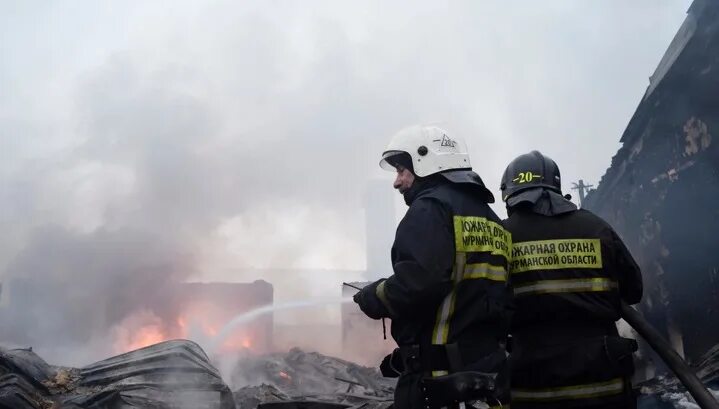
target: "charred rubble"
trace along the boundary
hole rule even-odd
[[[246,396],[259,393],[267,397],[266,402],[288,401],[302,401],[309,400],[343,405],[347,407],[360,405],[364,408],[370,408],[387,406],[392,401],[395,380],[383,378],[377,369],[364,367],[341,359],[330,357],[314,352],[307,353],[295,348],[286,353],[277,353],[259,356],[249,355],[240,359],[231,376],[230,381],[232,385],[241,386],[235,393],[235,399],[238,404],[238,409],[254,408],[254,406],[242,406]],[[261,385],[259,389],[254,385]]]
[[[691,408],[697,407],[693,399],[678,379],[669,373],[664,373],[649,380],[641,383],[639,391],[641,395],[638,404],[638,409],[658,409]],[[697,375],[713,394],[719,400],[719,344],[705,354],[696,364],[697,370]]]
[[[294,349],[286,353],[255,355],[249,353],[233,358],[231,373],[226,376],[227,384],[200,346],[190,341],[174,339],[120,355],[80,368],[59,367],[48,364],[30,349],[0,349],[0,409],[131,409],[135,408],[178,409],[344,409],[387,409],[392,403],[394,380],[382,377],[376,369],[365,367],[340,359]],[[678,381],[670,376],[659,376],[641,385],[640,409],[691,407],[691,399]],[[698,374],[712,390],[719,394],[719,345],[702,357]]]
[[[265,355],[245,355],[235,364],[231,379],[236,388],[233,393],[205,353],[196,343],[185,340],[171,340],[113,357],[81,368],[70,368],[50,365],[30,349],[0,349],[0,409],[130,409],[134,408],[183,409],[310,408],[314,409],[335,408],[386,408],[391,404],[393,391],[392,382],[382,377],[377,370],[360,366],[340,359],[294,349],[288,352]]]
[[[52,367],[30,349],[0,350],[0,409],[77,409],[124,408],[233,409],[235,405],[231,392],[202,349],[194,342],[182,340],[168,341],[113,357],[82,368]]]

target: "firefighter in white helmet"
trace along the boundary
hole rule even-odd
[[[385,169],[396,171],[394,186],[402,194],[409,209],[398,226],[391,254],[394,273],[362,289],[354,298],[364,313],[373,319],[392,318],[392,335],[399,348],[385,359],[381,368],[386,376],[399,376],[395,397],[395,408],[441,407],[449,405],[444,397],[433,394],[428,380],[456,373],[480,372],[497,375],[496,386],[480,392],[483,398],[498,405],[507,403],[506,360],[505,344],[508,322],[507,259],[512,240],[489,205],[495,199],[472,168],[464,141],[435,126],[414,126],[402,130],[393,137],[383,155],[380,164]]]

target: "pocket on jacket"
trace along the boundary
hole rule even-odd
[[[606,345],[605,352],[609,361],[613,364],[617,375],[625,377],[631,377],[634,373],[633,353],[637,351],[638,345],[634,339],[611,336],[605,338]]]

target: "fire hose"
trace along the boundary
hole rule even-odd
[[[703,409],[719,409],[719,404],[712,394],[701,381],[685,361],[675,352],[671,346],[641,315],[637,310],[622,302],[621,308],[622,316],[627,323],[636,330],[637,333],[642,336],[652,348],[664,361],[686,388],[699,406]]]

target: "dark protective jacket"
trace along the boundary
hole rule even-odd
[[[499,372],[506,356],[501,344],[505,339],[508,328],[508,307],[511,296],[507,286],[507,257],[511,239],[502,226],[500,220],[470,184],[455,184],[439,179],[436,183],[428,184],[409,201],[410,207],[398,227],[391,254],[394,274],[367,287],[360,296],[360,307],[372,318],[388,317],[392,319],[392,335],[407,359],[407,349],[414,348],[418,351],[418,365],[412,369],[408,364],[398,383],[395,407],[408,407],[417,403],[417,381],[423,376],[440,375],[466,368],[483,361],[485,367],[477,369],[487,372]],[[443,357],[443,345],[458,345],[462,362],[459,368],[450,368],[450,359]]]
[[[511,327],[514,347],[512,357],[512,407],[581,407],[593,405],[618,408],[632,407],[629,379],[633,371],[631,354],[636,348],[636,342],[618,336],[614,322],[620,318],[620,299],[631,305],[640,301],[642,294],[642,280],[639,268],[618,235],[605,221],[588,211],[582,209],[551,216],[539,214],[527,208],[514,209],[503,225],[512,234],[513,244],[510,265],[510,280],[516,308]]]

